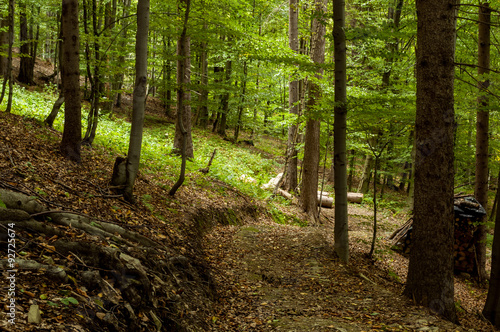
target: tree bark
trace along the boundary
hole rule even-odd
[[[8,29],[8,50],[7,67],[7,71],[3,82],[2,89],[0,97],[0,104],[3,100],[5,95],[6,85],[9,81],[9,89],[8,100],[6,108],[6,113],[10,113],[12,108],[13,88],[13,68],[12,59],[14,36],[14,26],[15,8],[15,4],[14,0],[9,0]]]
[[[133,95],[133,105],[132,122],[126,168],[126,181],[124,193],[124,198],[130,202],[134,202],[133,193],[134,183],[138,173],[141,151],[143,132],[144,114],[147,85],[147,65],[148,43],[150,0],[139,0],[137,6],[137,26],[135,51],[136,55],[136,63],[135,67],[136,71],[135,84]]]
[[[286,190],[291,191],[295,191],[298,185],[297,178],[297,170],[298,164],[296,144],[297,137],[298,123],[293,123],[288,129],[287,157],[288,161],[288,165],[286,173]],[[298,53],[299,51],[298,28],[299,8],[298,0],[289,0],[289,47],[293,52]],[[297,115],[299,114],[299,108],[298,104],[299,100],[299,82],[295,79],[289,82],[289,113]]]
[[[474,193],[477,200],[484,208],[487,212],[488,194],[488,179],[489,173],[488,169],[489,151],[489,100],[486,91],[489,85],[489,79],[482,79],[482,75],[489,73],[490,61],[490,9],[488,3],[484,3],[479,7],[478,46],[478,74],[479,76],[478,89],[479,96],[477,100],[478,104],[476,126],[476,152],[475,175],[475,186]],[[484,280],[486,276],[486,236],[487,228],[485,223],[488,219],[485,215],[478,227],[477,234],[476,251],[478,267],[476,273],[480,281]]]
[[[26,4],[21,2],[19,17],[20,19],[20,30],[19,28],[21,46],[20,47],[20,52],[22,55],[20,62],[18,81],[25,84],[30,85],[33,83],[33,68],[32,63],[35,59],[31,59],[30,50],[30,45],[31,43],[29,39],[28,32],[27,8]]]
[[[187,26],[185,26],[184,36],[179,37],[177,49],[179,59],[177,65],[177,81],[178,85],[177,102],[177,113],[182,115],[182,121],[177,121],[176,125],[173,150],[173,153],[181,155],[183,154],[184,144],[186,144],[185,149],[186,158],[190,159],[194,157],[194,152],[191,131],[191,104],[190,106],[191,95],[189,85],[191,81],[190,60],[190,38],[187,34]],[[185,5],[189,6],[190,0],[181,0]],[[183,64],[179,62],[183,60]],[[181,95],[178,94],[182,91]]]
[[[319,84],[315,81],[309,81],[309,95],[307,103],[307,117],[305,142],[304,149],[303,176],[301,188],[301,204],[303,209],[309,216],[315,220],[318,218],[317,207],[318,174],[319,166],[320,126],[320,122],[314,108],[318,105],[321,98],[321,92]],[[323,25],[326,8],[326,0],[315,0],[315,14],[313,19],[312,28],[313,37],[312,44],[311,58],[314,63],[319,64],[324,63],[325,53],[325,26]],[[321,80],[323,73],[323,68],[318,68],[316,74],[316,79]]]
[[[347,112],[347,97],[346,56],[345,17],[345,0],[334,0],[334,23],[333,33],[334,41],[335,73],[335,95],[334,118],[334,177],[335,199],[335,212],[334,243],[335,251],[342,262],[348,263],[349,257],[348,222],[347,199],[347,173],[346,142]]]
[[[229,111],[229,100],[230,94],[228,90],[221,96],[221,109],[219,121],[217,127],[217,133],[223,137],[227,137],[226,136],[227,116]],[[232,66],[232,60],[227,60],[225,67],[225,79],[227,87],[226,89],[228,89],[231,84]]]
[[[457,322],[454,299],[453,258],[454,231],[453,227],[454,221],[453,207],[454,189],[454,64],[457,6],[457,0],[437,0],[431,1],[417,0],[417,60],[416,64],[417,74],[417,108],[415,132],[416,138],[415,193],[413,234],[407,281],[404,294],[419,304],[429,307],[434,311],[452,321]]]
[[[65,116],[63,136],[60,146],[61,153],[64,157],[76,162],[81,162],[80,150],[81,148],[81,101],[80,92],[79,47],[79,43],[78,0],[62,0],[62,36],[63,34],[61,71],[63,78],[63,93],[65,101]]]
[[[241,96],[240,100],[240,104],[238,107],[238,116],[234,137],[234,142],[237,143],[238,141],[239,134],[242,124],[242,116],[244,108],[247,80],[247,62],[245,61],[243,65],[243,73],[244,77],[243,78]]]
[[[178,55],[177,68],[178,72],[177,79],[178,86],[177,91],[177,98],[178,108],[176,129],[178,128],[182,137],[180,153],[182,158],[180,176],[169,192],[169,195],[174,196],[177,191],[183,183],[185,178],[186,161],[188,157],[188,131],[184,122],[184,115],[178,109],[183,109],[185,100],[186,100],[185,94],[187,94],[188,88],[186,84],[190,83],[189,68],[190,61],[189,60],[190,51],[189,53],[190,43],[189,36],[187,36],[187,27],[190,10],[190,0],[180,0],[180,4],[185,6],[184,20],[183,29],[178,41]]]
[[[208,124],[208,97],[209,93],[207,85],[208,85],[208,62],[207,43],[202,41],[201,46],[201,50],[200,65],[201,73],[200,84],[198,114],[198,123],[201,128],[206,128]],[[204,23],[204,28],[207,29],[207,25],[208,24]]]
[[[8,51],[9,43],[9,35],[8,33],[9,21],[8,17],[0,17],[0,52],[4,52]],[[3,77],[7,74],[8,61],[8,57],[0,55],[0,76]]]
[[[371,174],[373,166],[373,157],[371,153],[367,153],[365,159],[362,176],[358,188],[358,192],[365,194],[369,191],[369,187],[371,180]]]
[[[490,321],[496,328],[500,328],[500,213],[497,213],[495,222],[494,237],[492,251],[491,274],[489,282],[489,289],[483,313],[484,317]],[[500,196],[500,185],[497,189],[497,196]]]

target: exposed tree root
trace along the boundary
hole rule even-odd
[[[15,228],[46,235],[50,242],[39,245],[54,248],[59,258],[56,266],[50,258],[43,263],[32,260],[16,259],[16,269],[21,270],[42,272],[54,280],[64,283],[71,281],[78,288],[85,286],[86,292],[73,292],[74,297],[78,299],[79,310],[87,325],[94,331],[183,331],[192,330],[194,320],[197,328],[202,331],[207,324],[200,319],[199,311],[207,311],[207,299],[212,297],[209,277],[204,266],[195,260],[174,253],[168,248],[140,234],[114,224],[93,220],[91,218],[67,212],[49,211],[32,197],[0,189],[0,198],[7,208],[0,208],[0,224],[14,223]],[[80,235],[76,238],[67,235],[68,229],[77,229],[90,236]],[[1,268],[7,268],[8,260],[0,260]],[[194,298],[205,298],[203,302]],[[51,255],[50,250],[43,255]]]

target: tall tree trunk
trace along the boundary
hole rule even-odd
[[[100,97],[102,90],[100,67],[101,65],[101,55],[99,37],[100,24],[101,25],[97,10],[97,0],[92,0],[93,14],[93,27],[94,49],[94,72],[92,80],[93,83],[91,89],[91,106],[89,111],[87,129],[82,143],[91,146],[95,138],[99,119],[100,101]]]
[[[182,136],[182,144],[180,152],[182,157],[181,168],[179,178],[169,192],[169,195],[173,196],[184,182],[185,176],[186,160],[188,157],[188,134],[190,137],[190,131],[188,131],[184,123],[184,115],[181,111],[184,107],[183,103],[187,100],[184,94],[187,94],[188,88],[186,85],[190,83],[190,72],[189,67],[190,63],[189,59],[190,51],[190,43],[189,38],[187,35],[187,25],[189,17],[190,7],[190,0],[180,0],[180,4],[185,5],[185,11],[183,29],[178,41],[177,80],[178,80],[177,97],[178,101],[177,122],[176,129],[178,128]]]
[[[31,60],[30,53],[30,42],[28,32],[27,7],[25,3],[21,2],[20,13],[19,15],[20,19],[20,30],[19,28],[21,45],[20,48],[20,52],[22,56],[20,60],[20,65],[18,78],[17,78],[19,82],[29,85],[33,83],[33,68],[30,64]]]
[[[202,128],[206,128],[208,124],[208,97],[209,93],[207,85],[208,85],[208,64],[207,43],[202,41],[201,46],[201,50],[200,65],[201,73],[200,84],[198,114],[199,126]],[[205,30],[207,27],[206,22],[204,26]]]
[[[0,15],[0,53],[4,52],[8,52],[9,42],[9,35],[8,31],[9,25],[9,20],[8,16],[6,17],[1,17]],[[6,76],[8,64],[8,57],[0,55],[0,76],[2,77]]]
[[[147,63],[148,43],[149,21],[149,10],[150,0],[139,0],[137,6],[137,26],[135,51],[136,55],[136,63],[135,67],[136,71],[135,84],[133,95],[133,104],[132,123],[126,167],[126,181],[124,193],[124,198],[130,202],[134,202],[133,192],[134,184],[138,172],[140,159],[143,133],[144,114],[147,85]]]
[[[66,158],[78,162],[82,161],[80,153],[81,147],[81,109],[80,86],[79,53],[79,24],[78,20],[79,16],[78,4],[78,0],[62,0],[62,33],[63,37],[62,48],[62,58],[61,69],[63,85],[63,92],[66,103],[65,108],[65,116],[63,136],[60,146],[61,153]]]
[[[14,0],[9,0],[8,29],[8,48],[7,67],[7,71],[3,81],[2,90],[0,97],[0,102],[1,104],[5,96],[6,86],[7,82],[9,82],[9,89],[8,100],[6,110],[7,114],[11,112],[12,105],[13,91],[13,68],[12,59],[14,36],[14,26],[15,8],[15,4]]]
[[[247,62],[245,61],[243,65],[243,73],[244,75],[242,85],[242,90],[241,95],[240,104],[238,107],[238,115],[237,124],[235,130],[234,138],[234,142],[237,143],[241,126],[242,126],[242,116],[244,108],[247,80]]]
[[[478,48],[478,72],[479,78],[478,87],[479,91],[477,116],[476,125],[476,152],[475,175],[475,197],[480,204],[487,210],[488,196],[488,182],[489,128],[489,101],[486,92],[489,85],[489,79],[482,79],[482,75],[489,73],[490,61],[490,9],[488,3],[484,3],[479,7]],[[479,280],[484,280],[486,276],[486,236],[487,228],[486,226],[487,216],[484,216],[478,227],[477,233],[476,252],[478,265],[477,272]]]
[[[334,243],[335,251],[342,262],[347,263],[349,258],[348,223],[347,200],[347,177],[346,138],[347,116],[347,97],[346,88],[347,84],[346,69],[346,40],[344,28],[345,28],[345,0],[334,0],[334,27],[333,31],[334,43],[335,71],[335,95],[334,118],[334,179],[335,201],[335,212]]]
[[[454,189],[454,62],[456,32],[457,0],[437,0],[431,1],[417,0],[417,59],[416,63],[417,75],[417,108],[415,132],[416,138],[414,218],[413,226],[412,242],[407,281],[404,294],[419,304],[429,307],[434,311],[452,321],[457,322],[454,299],[453,256],[454,235],[453,231],[454,217],[453,207]]]
[[[179,38],[177,48],[178,55],[177,70],[177,81],[178,85],[177,100],[177,110],[178,116],[181,115],[181,121],[177,121],[176,125],[173,150],[173,153],[183,156],[185,153],[186,159],[194,158],[194,154],[191,130],[191,108],[190,101],[191,97],[189,84],[191,83],[190,58],[190,38],[187,34],[187,23],[189,12],[190,0],[181,0],[181,3],[187,8],[186,11],[185,25],[183,29],[183,33]]]
[[[482,312],[485,318],[489,320],[497,329],[500,329],[500,213],[496,213],[494,236],[492,251],[491,272],[489,283],[489,288],[485,306]],[[496,196],[500,197],[500,186],[498,186]],[[499,175],[499,183],[500,181],[500,173]]]
[[[317,207],[318,199],[317,195],[318,185],[319,156],[320,134],[320,121],[316,119],[314,109],[321,99],[321,92],[319,84],[315,81],[311,80],[309,83],[309,95],[307,105],[307,117],[305,143],[304,148],[303,175],[300,200],[303,209],[309,216],[315,220],[318,218]],[[315,15],[313,15],[312,31],[313,35],[311,57],[312,61],[317,64],[323,64],[325,56],[325,27],[323,23],[325,20],[326,4],[326,0],[315,0]],[[318,68],[316,74],[316,79],[321,80],[323,73],[323,68]]]
[[[226,137],[227,118],[229,110],[229,100],[230,94],[227,89],[221,97],[221,113],[217,128],[217,133],[223,137]],[[228,87],[231,85],[232,65],[232,60],[227,60],[225,68],[225,80]]]
[[[131,0],[123,0],[123,18],[119,21],[121,21],[121,30],[122,28],[121,38],[119,44],[120,55],[118,58],[118,63],[122,66],[126,63],[125,53],[126,54],[125,50],[126,46],[128,29],[127,28],[127,20],[124,18],[129,15],[129,11],[131,4]],[[115,75],[112,89],[116,92],[116,96],[113,97],[114,102],[116,107],[121,107],[121,103],[122,91],[121,91],[123,84],[125,67],[120,67],[123,69],[119,73]]]
[[[298,164],[296,144],[297,136],[298,124],[294,122],[288,129],[287,157],[288,163],[286,174],[286,189],[289,191],[295,191],[298,185],[297,176],[297,170]],[[299,51],[298,28],[299,8],[298,0],[289,0],[289,47],[293,52],[298,53]],[[298,104],[299,98],[299,82],[295,79],[289,82],[289,113],[297,115],[299,114],[299,108]]]

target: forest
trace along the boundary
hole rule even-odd
[[[463,0],[290,0],[286,1],[184,0],[4,0],[0,4],[0,228],[3,310],[0,326],[5,331],[495,331],[500,329],[500,235],[500,214],[496,212],[500,195],[499,95],[500,2]]]

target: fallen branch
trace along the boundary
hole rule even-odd
[[[208,174],[209,170],[215,156],[217,150],[215,148],[208,163],[207,167],[200,169],[199,170],[200,172],[204,174]]]

